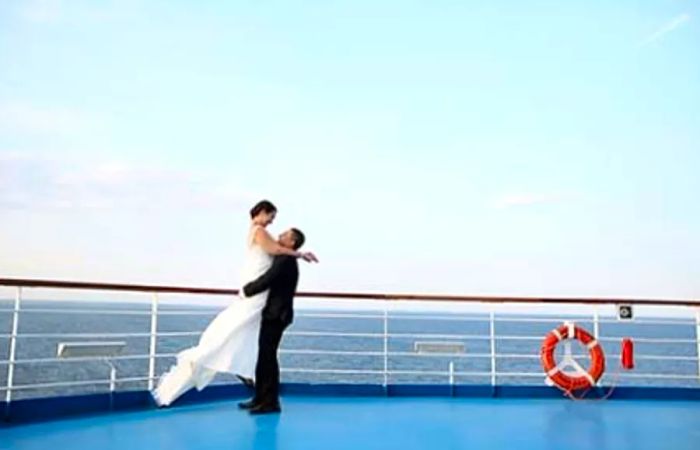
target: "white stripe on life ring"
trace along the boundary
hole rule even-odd
[[[587,349],[590,350],[599,345],[598,341],[594,339],[586,345]]]
[[[595,381],[592,376],[588,372],[584,372],[583,375],[589,382],[591,386],[595,386]]]
[[[558,341],[560,341],[564,338],[563,337],[559,331],[558,329],[554,329],[553,331],[552,329],[553,334],[556,336]]]
[[[549,370],[546,374],[550,378],[557,374],[560,370],[559,367],[553,367],[553,368]]]
[[[566,322],[566,325],[568,329],[568,338],[574,338],[575,336],[575,326],[574,322]]]

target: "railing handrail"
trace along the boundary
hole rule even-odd
[[[351,300],[421,301],[445,301],[491,303],[547,303],[570,304],[625,304],[671,306],[700,306],[700,300],[690,299],[655,299],[571,297],[537,297],[456,295],[438,294],[371,293],[341,292],[307,292],[297,292],[297,297]],[[40,279],[0,278],[0,286],[92,290],[101,290],[131,292],[169,293],[223,295],[238,295],[239,289],[134,284],[52,280]]]

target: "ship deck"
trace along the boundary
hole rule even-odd
[[[52,448],[65,450],[98,448],[104,450],[127,448],[131,450],[165,448],[170,450],[224,448],[247,449],[412,449],[521,449],[566,448],[571,450],[634,449],[700,449],[700,408],[697,401],[664,400],[571,401],[566,399],[371,397],[334,397],[286,396],[283,400],[283,413],[279,415],[253,416],[238,409],[234,400],[184,405],[162,410],[151,409],[80,417],[0,428],[0,449],[27,450]]]

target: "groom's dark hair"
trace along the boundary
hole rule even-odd
[[[305,240],[305,236],[302,231],[296,228],[292,228],[291,230],[294,236],[294,250],[297,250],[304,244]]]
[[[251,218],[255,218],[259,214],[262,212],[269,213],[277,212],[277,208],[274,204],[267,200],[262,200],[255,205],[250,211]]]

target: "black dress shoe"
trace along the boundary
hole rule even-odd
[[[278,402],[277,404],[263,404],[257,405],[249,410],[249,413],[253,415],[269,414],[274,413],[281,413],[281,408]]]
[[[241,409],[249,410],[258,406],[257,401],[256,403],[255,399],[251,399],[251,400],[243,402],[238,403],[238,407]]]
[[[255,386],[254,380],[249,378],[244,377],[240,375],[236,375],[237,378],[246,386],[250,388],[254,388]]]

